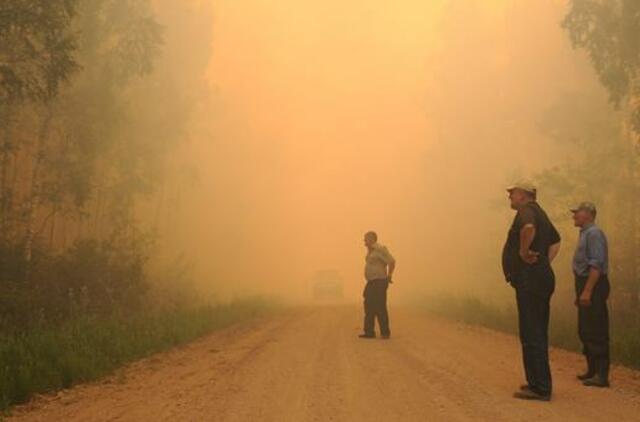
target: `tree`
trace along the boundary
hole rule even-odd
[[[146,136],[135,130],[135,113],[131,108],[132,84],[151,73],[162,46],[162,28],[156,21],[149,0],[15,0],[0,4],[0,142],[0,229],[2,240],[9,248],[21,250],[25,281],[29,278],[35,248],[45,249],[41,235],[50,225],[49,246],[54,246],[56,217],[60,214],[66,227],[79,227],[71,236],[71,243],[93,235],[85,229],[87,219],[95,214],[95,227],[106,215],[110,220],[110,234],[130,228],[136,197],[153,185],[153,179],[142,173],[147,151],[140,151]]]
[[[190,180],[184,169],[191,120],[207,86],[204,77],[209,61],[211,16],[205,13],[208,7],[193,9],[184,2],[165,0],[0,0],[0,332],[4,324],[26,327],[42,320],[61,321],[83,312],[102,313],[134,309],[145,300],[150,256],[159,254],[159,242],[151,242],[149,226],[157,227],[161,212],[169,213],[174,207],[174,197]],[[179,21],[183,24],[166,29],[157,22],[163,12],[165,21]],[[168,47],[164,40],[166,31],[172,35]]]
[[[640,3],[636,0],[572,0],[571,7],[562,24],[563,28],[567,30],[574,47],[585,49],[602,84],[609,92],[610,100],[615,107],[628,107],[631,127],[636,137],[640,136]]]
[[[49,100],[57,94],[61,82],[65,81],[77,67],[73,54],[76,48],[75,39],[69,30],[76,10],[77,0],[11,0],[0,3],[0,99],[2,103],[24,100]]]
[[[7,215],[13,193],[8,184],[8,172],[11,158],[19,147],[11,138],[11,128],[16,112],[16,108],[25,102],[47,105],[58,95],[60,84],[68,79],[78,67],[74,57],[76,46],[75,40],[70,30],[72,21],[75,15],[77,0],[13,0],[0,3],[0,196],[0,233],[3,237],[6,233]],[[45,112],[42,125],[46,127],[50,122],[49,112]]]
[[[618,161],[628,181],[625,198],[631,206],[631,219],[625,228],[634,235],[630,249],[637,251],[640,245],[640,164],[638,157],[638,148],[640,144],[640,3],[636,0],[572,0],[570,9],[562,24],[563,28],[567,30],[574,47],[584,49],[588,55],[601,83],[609,93],[609,100],[616,109],[621,109],[624,113],[622,134],[618,137],[627,140],[625,159]],[[633,302],[637,306],[640,300],[640,257],[636,252],[633,256],[634,263],[633,278]]]

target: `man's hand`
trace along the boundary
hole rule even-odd
[[[520,251],[519,255],[524,262],[528,264],[533,264],[537,262],[540,254],[537,252],[530,250],[526,250],[528,251]]]
[[[595,267],[590,267],[589,274],[585,286],[580,296],[577,301],[577,305],[583,307],[587,307],[591,306],[592,302],[592,294],[595,287],[599,280],[601,274],[599,269]]]
[[[581,307],[587,307],[591,306],[592,302],[591,300],[592,294],[592,292],[586,289],[585,289],[580,296],[577,302],[578,302],[577,305]]]

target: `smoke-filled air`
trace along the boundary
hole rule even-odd
[[[10,420],[223,420],[227,421],[384,420],[596,420],[604,415],[630,421],[640,401],[640,253],[640,148],[640,3],[636,0],[100,0],[1,0],[0,5],[0,407]],[[531,401],[551,401],[557,407],[528,407]]]
[[[579,124],[593,123],[587,112],[600,117],[608,111],[607,96],[583,52],[575,51],[560,25],[567,8],[563,1],[526,2],[496,1],[406,1],[392,6],[382,1],[305,3],[301,2],[223,1],[214,3],[210,60],[206,74],[208,98],[192,119],[207,131],[193,133],[189,161],[197,170],[199,183],[187,195],[191,200],[181,207],[181,245],[198,270],[198,280],[217,290],[239,295],[246,290],[304,299],[310,278],[316,270],[335,269],[343,275],[349,297],[359,301],[364,257],[363,233],[374,229],[398,259],[398,297],[408,297],[434,290],[469,290],[482,293],[501,289],[500,253],[511,214],[505,188],[517,179],[533,178],[569,162],[578,165],[583,152],[569,143],[589,132]],[[551,188],[540,190],[541,201],[557,203],[557,218],[570,222],[569,205],[580,195],[551,196]],[[576,236],[567,224],[567,239]],[[578,110],[586,107],[587,97],[593,110]],[[557,131],[569,132],[558,140]],[[569,252],[560,258],[569,263]],[[169,227],[179,224],[170,218]]]

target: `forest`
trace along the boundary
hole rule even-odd
[[[323,269],[343,274],[348,301],[361,303],[361,233],[376,228],[398,258],[397,303],[409,303],[462,321],[516,333],[516,316],[511,294],[500,278],[497,258],[510,217],[501,186],[527,175],[539,186],[541,201],[564,236],[552,313],[551,340],[557,346],[578,351],[570,260],[577,236],[567,206],[589,199],[598,205],[598,221],[611,243],[613,357],[619,363],[640,368],[640,6],[637,0],[504,1],[454,0],[404,3],[396,8],[382,2],[273,2],[142,0],[4,0],[0,2],[0,409],[30,400],[37,393],[55,391],[110,374],[126,363],[192,340],[216,329],[281,307],[276,297],[299,303],[308,300],[308,275]]]
[[[116,365],[202,334],[213,327],[241,318],[261,308],[257,302],[215,306],[207,302],[198,303],[179,263],[158,266],[171,269],[166,287],[149,281],[160,276],[150,261],[171,238],[158,238],[158,232],[171,223],[177,213],[173,198],[194,183],[195,173],[180,153],[189,139],[187,126],[201,95],[209,48],[209,17],[194,8],[171,1],[155,2],[155,10],[150,0],[13,0],[0,3],[0,363],[0,407],[24,400],[35,392],[61,388],[112,370]],[[179,36],[168,39],[166,29],[158,20],[157,9],[179,16],[203,42],[184,52]]]

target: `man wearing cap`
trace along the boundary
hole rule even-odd
[[[597,212],[594,203],[584,202],[571,209],[575,226],[580,228],[579,238],[573,260],[573,269],[575,277],[576,301],[578,308],[578,330],[580,339],[583,344],[583,352],[587,361],[587,371],[577,377],[587,386],[606,387],[610,384],[608,379],[609,367],[609,323],[607,301],[610,290],[610,286],[608,278],[608,246],[606,237],[602,230],[594,224]]]
[[[549,401],[552,393],[552,382],[548,354],[548,328],[550,312],[550,299],[555,287],[555,277],[551,264],[559,250],[561,240],[559,234],[544,211],[536,201],[537,191],[533,183],[521,182],[513,185],[507,189],[512,208],[517,212],[509,231],[503,251],[502,262],[505,279],[515,288],[518,313],[519,330],[526,381],[513,396],[522,399]]]

